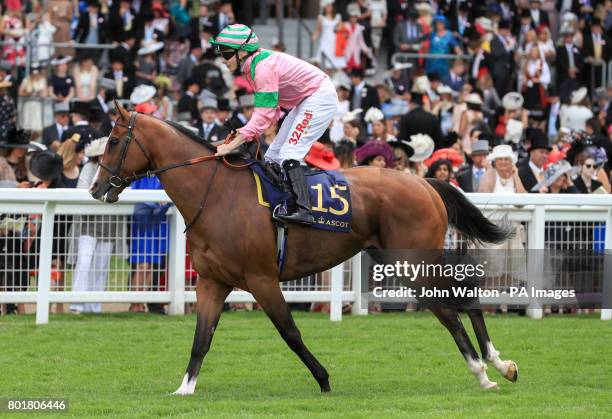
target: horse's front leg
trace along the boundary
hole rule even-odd
[[[197,379],[204,358],[210,347],[214,332],[218,323],[223,308],[224,302],[228,295],[231,291],[233,287],[211,280],[207,280],[199,279],[196,290],[197,302],[196,306],[197,316],[197,320],[190,360],[181,385],[173,394],[182,395],[190,395],[194,393]]]

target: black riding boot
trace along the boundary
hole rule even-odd
[[[283,168],[289,179],[295,201],[295,212],[284,215],[278,215],[277,217],[288,222],[292,222],[304,224],[314,224],[314,219],[312,213],[308,188],[303,170],[301,167],[299,162],[295,160],[287,160],[283,162]]]

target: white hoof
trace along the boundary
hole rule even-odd
[[[482,388],[486,390],[499,390],[499,385],[495,382],[493,382],[489,381],[489,382],[481,384]]]
[[[190,380],[188,378],[188,374],[185,374],[181,386],[172,394],[175,395],[182,395],[180,396],[190,395],[194,394],[197,380],[195,377]]]

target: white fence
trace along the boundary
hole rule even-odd
[[[57,243],[70,241],[71,232],[82,216],[98,216],[98,222],[112,222],[116,228],[109,239],[117,241],[125,239],[125,231],[120,226],[130,224],[135,202],[170,202],[164,191],[138,191],[126,190],[115,205],[102,204],[92,199],[86,190],[0,189],[0,215],[5,222],[0,225],[0,235],[6,240],[8,221],[15,224],[24,219],[19,239],[10,238],[20,245],[4,252],[3,275],[21,275],[24,283],[19,287],[0,284],[0,303],[36,303],[36,323],[47,323],[50,303],[85,303],[89,302],[110,303],[169,303],[169,314],[183,314],[186,302],[195,302],[194,273],[186,263],[186,241],[183,233],[185,220],[171,207],[164,225],[168,232],[167,256],[162,263],[148,268],[159,279],[145,290],[130,284],[131,269],[120,254],[129,255],[128,251],[110,250],[114,257],[107,268],[109,273],[103,290],[82,292],[70,288],[72,269],[66,261],[62,267],[52,261],[59,254],[67,261],[76,256],[76,250],[69,245],[59,247]],[[510,220],[522,223],[526,230],[525,247],[534,250],[547,248],[547,229],[554,228],[595,231],[601,234],[573,235],[571,241],[563,244],[567,249],[597,246],[612,251],[612,195],[530,195],[468,194],[469,198],[493,219],[507,215]],[[367,307],[361,307],[360,255],[326,273],[283,284],[283,291],[287,302],[331,302],[331,320],[341,320],[343,302],[352,302],[354,314],[367,314]],[[228,302],[253,302],[251,294],[241,291],[233,291],[228,298]],[[542,318],[542,307],[531,301],[524,301],[529,315],[535,318]],[[527,259],[529,276],[537,282],[539,265]],[[40,245],[29,253],[22,243],[33,243],[37,239]],[[612,310],[601,310],[601,319],[611,319]],[[10,258],[23,260],[20,265],[7,267]],[[502,300],[490,300],[487,304],[507,304]],[[58,277],[64,278],[59,286]]]

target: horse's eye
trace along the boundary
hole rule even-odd
[[[118,144],[119,142],[120,141],[116,138],[111,138],[109,141],[110,145],[113,146]]]

